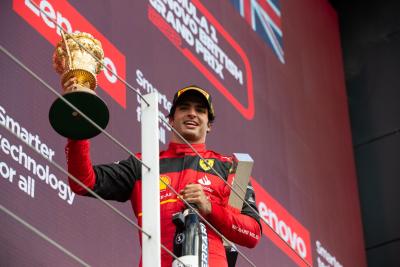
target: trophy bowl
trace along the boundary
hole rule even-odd
[[[97,83],[96,75],[100,73],[102,69],[102,62],[104,55],[100,42],[91,35],[87,33],[79,32],[68,34],[62,34],[63,39],[58,43],[53,54],[53,66],[57,73],[61,74],[61,83],[62,87],[69,79],[76,77],[76,85],[72,91],[70,88],[64,88],[63,98],[78,109],[95,123],[102,129],[106,128],[109,118],[109,112],[107,107],[103,100],[95,94],[95,90]],[[56,132],[65,137],[75,140],[79,140],[91,138],[99,134],[102,131],[96,127],[77,112],[61,98],[57,98],[53,103],[49,112],[49,121]]]

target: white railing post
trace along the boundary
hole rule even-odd
[[[142,159],[144,163],[151,168],[150,172],[146,167],[142,166],[142,228],[152,236],[149,239],[146,235],[142,234],[142,259],[143,267],[160,267],[161,263],[160,254],[161,256],[160,235],[160,192],[159,169],[159,141],[158,108],[158,99],[156,93],[152,93],[144,95],[144,99],[150,104],[149,106],[142,99],[141,104],[141,125],[142,147]]]

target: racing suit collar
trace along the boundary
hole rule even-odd
[[[169,142],[168,150],[177,154],[195,154],[195,152],[186,144],[175,143],[171,142],[170,144]],[[203,143],[199,143],[201,144],[191,144],[195,150],[196,149],[199,153],[205,152],[206,150],[206,145]]]

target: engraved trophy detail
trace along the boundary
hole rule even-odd
[[[80,110],[88,117],[103,129],[107,126],[109,118],[109,112],[107,107],[103,100],[97,96],[94,90],[97,85],[97,80],[96,75],[100,73],[103,67],[102,62],[104,57],[104,53],[100,42],[91,35],[83,32],[77,32],[69,34],[62,33],[62,39],[57,45],[53,55],[53,66],[57,73],[61,74],[61,86],[72,77],[76,77],[77,83],[74,90],[68,90],[64,89],[63,97]],[[102,132],[80,115],[60,98],[54,101],[49,112],[49,119],[52,126],[56,132],[65,137],[75,140],[79,140],[91,138]]]

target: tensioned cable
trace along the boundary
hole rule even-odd
[[[39,155],[44,158],[59,170],[69,177],[75,182],[85,189],[86,190],[97,199],[99,200],[105,205],[118,215],[120,216],[124,219],[129,223],[145,234],[148,238],[151,238],[151,235],[145,231],[138,225],[132,220],[125,215],[117,209],[96,193],[91,189],[84,184],[77,178],[73,175],[60,166],[60,165],[53,161],[45,157],[37,151],[34,147],[27,143],[21,138],[5,126],[1,125],[4,128],[12,134],[26,145],[32,150]],[[176,259],[182,263],[171,251],[162,244],[161,243],[161,247],[175,259]]]
[[[116,209],[110,204],[85,185],[74,176],[65,170],[60,166],[56,163],[44,157],[48,161],[65,174],[72,178],[72,180],[87,190],[91,194],[111,208],[120,215],[126,220],[132,224],[141,231],[145,233],[150,239],[151,237],[149,234],[145,232],[135,223]],[[3,52],[13,60],[20,66],[49,89],[53,92],[60,96],[61,96],[58,92],[45,82],[26,66],[0,45],[0,50]],[[225,237],[217,230],[186,201],[181,198],[174,188],[167,184],[161,179],[160,180],[169,188],[181,199],[196,213],[204,220],[206,224],[210,226],[213,230],[225,240],[232,245],[232,242]],[[81,115],[87,118],[82,112],[67,100],[63,99],[68,105]],[[253,266],[255,266],[240,250],[236,248],[239,254],[245,259]],[[24,141],[3,125],[1,125],[5,128],[19,139]],[[28,144],[24,142],[28,146],[43,157],[44,156],[39,153],[32,147]],[[122,144],[112,137],[116,142],[117,145],[123,146]],[[170,251],[169,250],[161,244],[161,245],[166,251]],[[99,130],[106,132],[102,128],[98,126]],[[128,150],[128,154],[134,155],[133,153]],[[88,121],[96,126],[96,124],[90,120]],[[179,259],[173,254],[174,259]]]
[[[259,218],[263,221],[265,225],[273,231],[287,246],[289,248],[308,266],[312,266],[303,258],[277,233],[275,231],[267,222],[258,212],[257,210],[250,206],[250,205],[245,199],[240,196],[237,192],[212,166],[211,167],[208,163],[194,148],[185,138],[178,133],[178,135],[200,158],[204,160],[205,164],[212,169],[217,176],[238,196],[238,198],[242,200],[244,204],[246,204],[252,211],[256,213]],[[131,89],[144,100],[144,101],[149,107],[149,103],[143,98],[143,96],[138,89],[136,89],[120,77],[112,70],[109,68],[90,51],[85,47],[77,40],[74,37],[70,36],[73,41],[77,43],[80,47],[90,54],[93,58],[114,75],[122,82],[126,85]],[[65,32],[61,25],[58,24],[57,21],[52,18],[46,13],[35,3],[29,0],[35,7],[39,9],[39,11],[52,21],[61,31]],[[164,122],[176,133],[178,132],[164,119],[160,116],[159,118]],[[238,185],[239,189],[243,192],[245,192],[243,188]],[[98,126],[100,131],[105,131]],[[137,156],[133,155],[135,158]],[[95,123],[92,124],[96,125]]]
[[[105,65],[101,60],[88,49],[84,46],[76,39],[72,36],[69,37],[76,43],[84,50],[88,53],[100,64],[114,75],[121,81],[131,89],[144,100],[144,101],[149,107],[149,104],[143,97],[139,90],[135,88],[128,83],[120,77],[112,70]],[[240,196],[230,185],[213,167],[209,165],[207,161],[205,161],[206,165],[210,167],[219,177],[222,181],[226,183],[231,190],[246,204],[251,208],[247,201]],[[160,117],[160,119],[168,125],[185,143],[189,145],[192,150],[202,159],[204,159],[194,148],[191,144],[170,125],[164,118]],[[61,27],[56,20],[52,18],[46,13],[35,3],[29,0],[35,7],[39,9],[39,11],[55,23],[62,32],[66,31]],[[88,121],[93,124],[101,131],[103,130],[95,123],[89,119]],[[244,193],[245,193],[244,189],[238,184],[239,189]],[[149,169],[145,164],[134,155],[133,156],[137,159],[145,166]],[[61,96],[57,91],[56,95],[59,97]],[[257,210],[252,209],[257,213]],[[105,130],[106,135],[108,134]],[[84,115],[85,119],[87,117]],[[65,99],[62,100],[65,102]]]
[[[114,75],[121,81],[131,89],[144,100],[144,101],[149,107],[149,104],[144,98],[140,91],[132,86],[127,82],[117,75],[114,71],[109,68],[95,55],[88,49],[84,46],[76,39],[71,35],[69,37],[96,60],[100,64]],[[225,180],[213,167],[209,166],[208,162],[205,161],[206,165],[210,167],[228,186],[242,201],[249,206],[246,200],[240,197],[240,196]],[[52,22],[56,24],[59,29],[63,32],[66,31],[61,27],[56,20],[52,18],[46,13],[35,3],[31,2],[34,6],[39,9],[40,12],[49,18]],[[202,159],[204,159],[190,144],[187,140],[178,133],[181,139],[190,146],[193,151]],[[160,119],[168,125],[172,129],[177,133],[175,129],[173,129],[169,122],[160,116]],[[97,129],[102,130],[98,125],[89,119],[88,121],[95,125]],[[237,185],[242,192],[245,193],[244,189],[239,185]],[[61,96],[57,91],[57,96],[59,97]],[[151,168],[147,167],[143,162],[141,163],[149,169]],[[133,156],[141,162],[134,154]],[[87,117],[84,115],[85,119]],[[65,103],[64,99],[63,100]],[[107,132],[106,133],[107,136]]]
[[[31,144],[27,143],[15,133],[8,128],[4,125],[0,124],[0,125],[17,138],[17,139],[21,141],[31,149],[44,158],[51,164],[55,167],[60,171],[71,178],[75,182],[81,186],[96,198],[98,199],[104,204],[117,214],[119,215],[131,224],[144,233],[150,238],[152,238],[150,234],[146,232],[132,220],[125,215],[121,212],[92,190],[84,184],[78,179],[73,175],[67,171],[57,163],[45,157],[36,150]]]
[[[167,124],[167,125],[185,144],[189,146],[196,155],[201,159],[202,159],[205,164],[233,191],[240,199],[241,200],[251,208],[250,204],[236,192],[236,191],[222,176],[214,167],[210,165],[206,159],[193,147],[191,143],[186,140],[177,130],[170,125],[168,121],[160,116],[160,118],[163,122]],[[246,192],[241,186],[237,184],[238,188],[244,193],[246,193]],[[257,213],[259,213],[255,210],[252,210]]]
[[[61,245],[33,226],[11,211],[6,208],[2,205],[0,203],[0,210],[2,211],[20,223],[27,228],[46,241],[50,243],[64,253],[79,263],[83,266],[87,266],[89,267],[90,265],[72,253]]]
[[[181,200],[194,212],[213,230],[223,239],[229,244],[233,246],[240,255],[252,266],[256,266],[253,262],[244,255],[236,246],[236,245],[219,232],[216,228],[203,217],[197,209],[192,206],[192,204],[191,204],[181,197],[175,189],[164,181],[162,180],[161,180],[173,193],[177,195],[177,199],[178,198]]]
[[[60,166],[56,163],[44,157],[48,161],[65,174],[72,178],[72,180],[87,190],[91,194],[118,213],[119,215],[139,229],[140,231],[144,231],[138,225],[121,213],[110,204],[85,185],[74,176],[65,170]],[[16,58],[2,46],[0,44],[0,50],[8,56],[13,60],[20,66],[49,89],[56,94],[61,96],[58,92],[45,82],[26,66]],[[174,188],[167,184],[161,179],[159,180],[162,182],[169,188],[181,199],[196,213],[203,219],[205,223],[211,227],[214,231],[230,244],[233,244],[217,230],[186,201],[181,198]],[[63,99],[68,105],[81,115],[87,117],[77,108],[67,100]],[[235,247],[239,254],[253,266],[255,266],[236,246]],[[167,251],[174,259],[179,259],[163,245],[161,243],[161,247]],[[24,141],[21,139],[6,127],[2,125],[5,128],[19,139]],[[28,144],[24,142],[28,146],[43,157],[44,156],[39,153],[32,147]],[[123,145],[115,139],[117,145]],[[133,153],[128,150],[129,155],[134,155]],[[144,232],[150,239],[151,237],[148,233]],[[99,128],[100,131],[104,131],[100,126]],[[96,124],[89,120],[90,123]]]
[[[121,81],[131,89],[143,99],[145,103],[149,106],[149,104],[143,97],[138,89],[136,89],[117,75],[114,71],[109,68],[100,60],[89,50],[85,47],[77,40],[72,36],[69,37],[89,54],[98,62],[105,68],[118,78]],[[113,140],[114,138],[83,113],[79,109],[75,107],[67,100],[60,94],[49,86],[46,86],[45,81],[41,82],[72,108],[85,118],[99,130],[105,133],[109,138]],[[46,13],[35,3],[29,0],[35,7],[39,9],[39,11],[55,23],[62,32],[65,32],[61,25],[58,24],[57,21],[52,18]],[[121,146],[126,151],[131,155],[135,157],[140,162],[149,170],[151,169],[146,165],[132,153],[116,140],[115,140],[117,144]],[[214,170],[220,178],[230,186],[218,173]],[[190,145],[191,149],[192,149],[203,159],[194,148]],[[167,122],[168,126],[173,129],[169,123]],[[225,240],[229,240],[224,237],[220,234]],[[160,118],[165,122],[166,122],[161,116]],[[232,191],[237,194],[239,194],[234,190]],[[242,255],[245,259],[246,258],[243,253]],[[243,192],[245,191],[239,186]],[[37,78],[41,80],[38,76]],[[209,164],[206,162],[207,166]],[[182,136],[180,137],[185,139]],[[160,181],[165,182],[161,180],[161,178]]]
[[[21,138],[9,129],[4,125],[0,125],[12,134],[18,139],[20,140],[36,153],[40,155],[40,156],[44,158],[59,170],[69,177],[75,182],[85,189],[92,195],[99,200],[113,211],[146,235],[149,238],[151,238],[151,235],[145,231],[132,220],[126,216],[113,206],[84,184],[80,180],[60,166],[60,165],[55,162],[48,159],[38,152],[34,147],[27,143]],[[0,44],[0,50],[6,54],[25,70],[52,91],[56,91],[45,82],[32,71],[5,49]],[[186,266],[184,263],[179,260],[179,258],[160,242],[160,246],[169,254],[175,259]],[[81,115],[85,115],[77,108],[74,105],[70,104],[68,100],[62,99],[68,104],[76,111]],[[124,147],[122,144],[115,139],[117,141],[117,145]],[[128,153],[136,157],[132,152],[128,150]],[[99,127],[101,131],[105,131],[104,130]],[[91,122],[95,125],[97,124]],[[141,163],[145,166],[143,162]]]
[[[214,167],[209,164],[207,160],[202,156],[200,154],[178,131],[169,124],[170,123],[160,116],[161,120],[166,123],[168,127],[170,127],[173,132],[187,145],[191,148],[194,153],[217,175],[231,190],[233,192],[243,201],[243,203],[247,205],[267,226],[267,227],[271,229],[275,234],[279,238],[308,266],[311,267],[311,265],[294,250],[278,233],[276,233],[274,229],[267,223],[266,219],[261,216],[258,211],[251,206],[245,199],[241,197],[237,191],[226,181],[218,171],[216,171]],[[192,207],[189,203],[180,197],[179,195],[171,186],[167,185],[178,197],[182,200],[196,213],[215,231],[225,240],[230,244],[233,243],[227,239],[221,234],[212,226],[198,213],[196,209]],[[245,193],[242,187],[237,186]],[[244,254],[240,256],[245,257]],[[166,184],[163,180],[162,183]],[[239,255],[240,253],[238,249]]]
[[[0,50],[8,56],[16,63],[40,82],[51,91],[65,103],[90,123],[103,133],[110,139],[128,153],[134,157],[144,166],[150,171],[150,167],[148,166],[134,154],[110,134],[102,128],[87,116],[75,106],[72,104],[59,93],[49,85],[42,79],[36,74],[22,63],[21,61],[16,58],[7,50],[1,45],[0,46]]]
[[[265,225],[273,231],[278,238],[282,241],[308,266],[311,267],[311,265],[292,248],[289,243],[286,242],[268,223],[265,218],[262,217],[256,209],[255,209],[243,198],[237,192],[222,176],[219,172],[216,171],[214,167],[209,164],[205,158],[201,156],[199,152],[187,141],[184,137],[165,120],[161,117],[160,117],[163,122],[167,123],[167,124],[178,137],[189,146],[198,157],[202,159],[205,164],[230,188],[232,192],[234,192],[238,198],[242,200],[244,204],[245,204],[263,221]],[[239,188],[244,192],[243,188],[242,188],[238,185]],[[192,210],[196,210],[192,207],[191,208]]]

